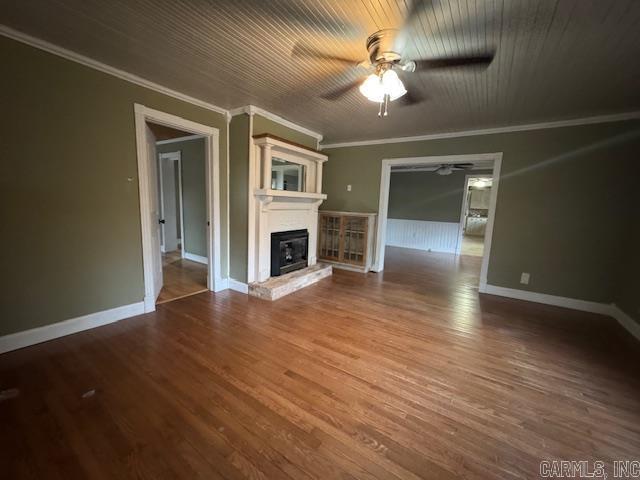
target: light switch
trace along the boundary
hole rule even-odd
[[[350,192],[351,192],[352,188],[353,187],[349,184],[348,186],[347,184],[347,191]]]

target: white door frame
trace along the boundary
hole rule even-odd
[[[155,311],[153,259],[152,237],[154,228],[151,209],[151,182],[158,180],[150,178],[147,152],[146,150],[145,125],[147,121],[204,136],[206,149],[206,173],[207,226],[208,266],[208,289],[214,291],[221,291],[224,287],[224,281],[221,277],[221,245],[219,147],[219,129],[198,123],[170,114],[149,108],[139,104],[134,105],[138,167],[143,264],[145,294],[144,298],[145,312]]]
[[[180,151],[159,153],[159,171],[158,169],[160,180],[160,204],[161,216],[165,217],[164,206],[163,182],[161,164],[163,160],[177,161],[178,165],[178,196],[180,216],[180,229],[181,257],[184,258],[184,225],[183,221],[184,217],[182,185],[182,170],[181,153]],[[164,229],[164,225],[162,225],[162,242],[161,246],[164,248],[165,233]]]
[[[416,157],[382,159],[378,217],[375,248],[375,259],[372,270],[378,272],[383,271],[384,267],[387,219],[391,171],[392,166],[432,165],[448,163],[465,163],[477,161],[493,161],[493,181],[490,202],[490,207],[484,246],[484,251],[480,276],[480,292],[485,291],[487,282],[487,274],[491,251],[491,246],[495,214],[495,209],[498,191],[503,152],[494,153]]]
[[[492,179],[494,174],[466,174],[465,179],[463,194],[463,200],[461,208],[461,212],[459,226],[458,237],[457,241],[456,254],[460,254],[461,250],[464,232],[465,217],[465,213],[467,209],[469,197],[468,192],[469,186],[469,182],[470,178],[487,178]]]

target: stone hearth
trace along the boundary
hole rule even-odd
[[[317,263],[313,265],[279,277],[272,277],[263,282],[257,282],[249,284],[249,295],[268,300],[275,300],[315,283],[322,279],[332,275],[332,266],[327,264]]]

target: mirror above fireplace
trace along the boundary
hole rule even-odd
[[[274,190],[303,192],[305,189],[305,172],[306,168],[304,164],[297,163],[273,156],[271,164],[271,188]]]

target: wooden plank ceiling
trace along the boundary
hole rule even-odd
[[[326,142],[394,137],[572,118],[640,109],[640,29],[640,0],[476,0],[424,1],[411,21],[404,22],[411,0],[224,0],[21,0],[4,4],[0,17],[2,24],[227,109],[252,103],[324,134]],[[410,90],[426,99],[414,107],[392,103],[389,118],[377,119],[377,105],[364,99],[356,89],[338,101],[323,100],[319,95],[369,74],[363,67],[349,67],[334,61],[291,57],[297,41],[332,54],[357,59],[366,59],[365,39],[375,30],[401,26],[405,41],[400,53],[407,59],[430,58],[496,49],[496,60],[485,71],[461,70],[400,74]]]

